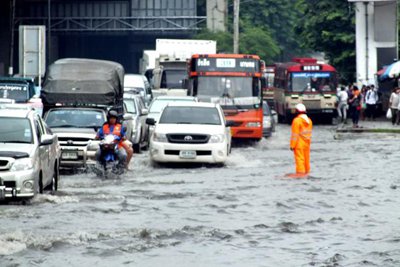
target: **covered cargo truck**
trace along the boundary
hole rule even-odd
[[[41,92],[41,96],[44,106],[52,106],[57,104],[70,105],[88,105],[86,104],[117,106],[122,105],[124,76],[124,69],[122,65],[116,62],[90,59],[67,58],[58,60],[50,65],[46,73],[45,80]]]
[[[107,119],[107,112],[110,108],[117,109],[122,115],[123,109],[123,89],[124,69],[119,63],[101,60],[68,58],[58,60],[50,65],[46,73],[44,84],[41,92],[41,96],[44,107],[44,119],[53,132],[57,134],[62,152],[61,156],[60,167],[67,168],[86,168],[92,166],[96,163],[95,158],[95,153],[98,148],[98,143],[93,142],[97,131]]]

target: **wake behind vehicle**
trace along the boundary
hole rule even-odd
[[[223,164],[226,160],[230,152],[231,144],[230,122],[226,122],[224,116],[223,112],[219,104],[188,102],[186,103],[169,103],[163,110],[159,122],[155,125],[155,119],[147,118],[147,124],[156,126],[150,140],[150,157],[153,162],[189,162],[212,163]]]
[[[307,109],[307,113],[312,118],[324,120],[331,122],[336,113],[336,108],[335,106],[337,101],[336,92],[338,86],[336,69],[328,64],[318,63],[316,59],[310,58],[294,58],[292,62],[280,63],[276,63],[274,82],[274,91],[275,109],[278,114],[278,121],[290,123],[295,115],[295,106],[299,103],[303,103]]]
[[[43,193],[44,190],[49,190],[53,193],[58,189],[60,154],[61,154],[60,147],[57,140],[57,136],[52,133],[38,114],[30,107],[25,107],[9,105],[5,107],[0,105],[0,139],[0,200],[9,199],[19,199],[32,198],[38,193]]]
[[[117,175],[122,174],[124,170],[119,162],[117,155],[118,145],[116,141],[116,137],[112,134],[108,134],[101,140],[99,144],[101,153],[100,160],[97,164],[96,168],[94,168],[95,172],[100,176],[109,177],[111,173]]]
[[[208,102],[220,104],[224,112],[226,119],[234,122],[232,129],[232,137],[237,138],[258,140],[262,140],[262,118],[263,120],[261,89],[261,79],[263,68],[262,62],[258,56],[254,55],[224,54],[211,54],[207,55],[193,55],[190,62],[190,80],[189,84],[190,90],[190,94],[197,97],[200,102]]]
[[[95,165],[95,153],[99,144],[92,140],[96,137],[96,132],[106,120],[107,111],[112,107],[121,114],[123,113],[123,88],[124,70],[122,66],[118,63],[110,61],[87,59],[66,58],[58,60],[49,66],[41,93],[41,97],[44,105],[44,118],[51,128],[59,135],[62,152],[61,161],[61,166],[67,168],[81,168],[85,169],[90,165]]]

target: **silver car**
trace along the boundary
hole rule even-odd
[[[124,94],[124,104],[125,108],[124,121],[124,125],[127,129],[126,134],[127,139],[131,141],[133,145],[134,150],[138,153],[142,149],[146,149],[148,146],[148,136],[149,132],[146,124],[146,120],[148,112],[142,99],[139,95],[128,94]]]
[[[43,193],[43,190],[48,189],[54,193],[57,189],[59,180],[59,166],[61,150],[57,138],[37,113],[31,108],[25,106],[25,108],[14,108],[8,107],[0,109],[0,143],[0,199],[25,198],[30,198],[34,197],[36,193]]]

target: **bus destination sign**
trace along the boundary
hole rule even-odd
[[[260,68],[259,64],[259,60],[248,58],[197,58],[194,65],[195,71],[200,72],[220,72],[218,71],[227,72],[259,72]]]

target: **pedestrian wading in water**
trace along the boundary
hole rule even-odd
[[[286,175],[293,178],[299,178],[306,177],[310,172],[310,147],[311,143],[312,131],[313,124],[311,119],[307,116],[306,112],[306,108],[303,103],[296,104],[296,116],[293,120],[291,129],[290,150],[294,152],[295,163],[296,167],[296,173]]]

